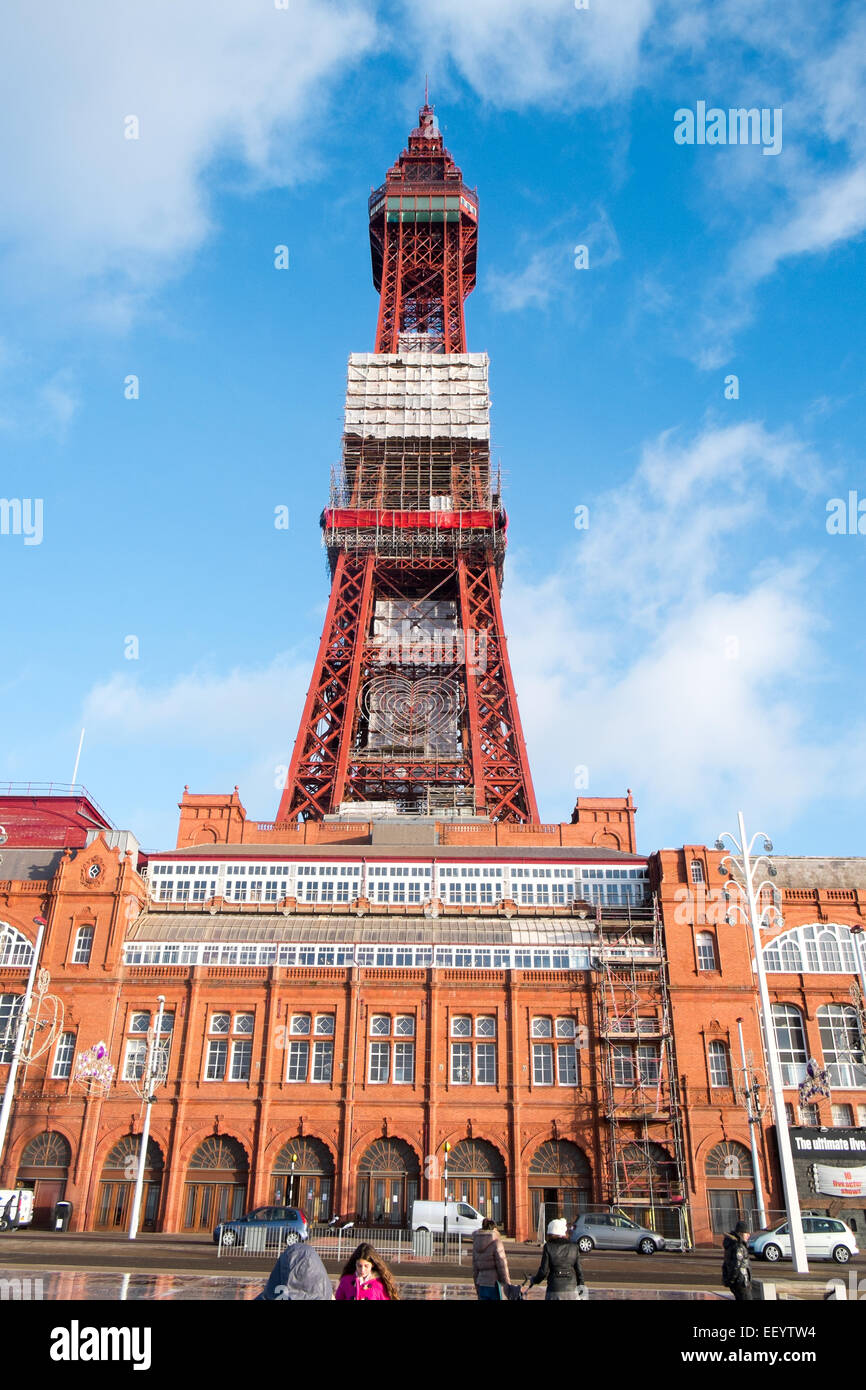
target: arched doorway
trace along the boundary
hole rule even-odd
[[[681,1234],[682,1191],[676,1164],[670,1152],[659,1143],[649,1142],[625,1142],[617,1155],[616,1160],[620,1198],[617,1208],[639,1224],[655,1230],[666,1237],[679,1238]]]
[[[105,1161],[100,1182],[95,1225],[97,1229],[125,1229],[129,1223],[141,1149],[141,1136],[127,1134],[114,1146]],[[145,1163],[141,1213],[141,1229],[155,1230],[157,1219],[164,1163],[162,1151],[153,1139],[149,1139]]]
[[[211,1230],[222,1221],[239,1217],[245,1213],[249,1173],[247,1154],[242,1144],[230,1136],[214,1135],[209,1137],[197,1148],[190,1161],[185,1185],[183,1230]]]
[[[330,1150],[321,1140],[297,1135],[282,1147],[274,1163],[271,1180],[271,1201],[273,1205],[296,1205],[302,1209],[309,1222],[327,1221],[331,1214],[334,1171],[334,1162]]]
[[[591,1172],[588,1160],[582,1150],[571,1141],[558,1140],[544,1142],[536,1151],[530,1163],[529,1178],[530,1207],[533,1229],[538,1226],[540,1207],[544,1204],[545,1222],[555,1215],[571,1221],[588,1206],[591,1195]]]
[[[505,1224],[505,1164],[499,1151],[488,1141],[466,1139],[455,1144],[448,1157],[448,1199],[466,1202],[476,1208],[483,1216],[492,1218],[500,1226]]]
[[[357,1182],[357,1215],[360,1223],[380,1223],[396,1226],[407,1226],[412,1203],[418,1197],[420,1170],[418,1158],[411,1146],[403,1140],[392,1138],[381,1138],[370,1145],[359,1162]]]
[[[753,1168],[750,1151],[742,1144],[735,1141],[724,1141],[715,1145],[706,1157],[705,1169],[710,1225],[714,1234],[723,1234],[731,1231],[738,1220],[745,1219],[751,1225],[756,1219]]]
[[[70,1145],[62,1134],[52,1131],[44,1131],[29,1142],[21,1155],[16,1182],[18,1186],[33,1189],[34,1196],[33,1226],[46,1228],[51,1225],[54,1204],[65,1196],[67,1178],[72,1156]]]

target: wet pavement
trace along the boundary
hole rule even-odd
[[[196,1274],[159,1274],[136,1272],[61,1270],[20,1267],[0,1269],[0,1299],[18,1298],[27,1301],[49,1301],[66,1300],[91,1302],[106,1301],[246,1301],[254,1299],[264,1286],[263,1277],[244,1274],[222,1275]],[[474,1287],[468,1280],[448,1281],[401,1278],[397,1272],[397,1284],[403,1301],[475,1301]],[[726,1296],[710,1291],[590,1287],[588,1301],[629,1300],[718,1301]],[[544,1288],[536,1287],[529,1292],[530,1301],[544,1300]]]

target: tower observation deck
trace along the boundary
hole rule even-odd
[[[405,149],[369,202],[373,281],[380,294],[375,353],[353,353],[349,360],[341,464],[334,474],[322,523],[333,583],[327,616],[278,815],[281,822],[348,814],[377,803],[377,813],[476,815],[505,823],[538,821],[499,602],[507,522],[490,462],[488,355],[466,352],[463,301],[475,285],[478,201],[443,144],[431,105],[425,104]]]

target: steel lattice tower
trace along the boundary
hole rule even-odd
[[[331,499],[321,518],[333,581],[326,620],[278,815],[279,822],[324,818],[349,802],[393,802],[396,812],[477,814],[506,822],[538,821],[502,622],[500,594],[507,522],[490,465],[487,354],[466,352],[463,300],[475,285],[478,201],[443,144],[431,106],[425,103],[409,143],[369,202],[373,281],[381,295],[375,353],[350,356],[341,466],[332,480]]]

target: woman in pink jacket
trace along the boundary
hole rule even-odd
[[[357,1248],[345,1266],[336,1291],[336,1300],[349,1301],[399,1301],[399,1295],[392,1275],[383,1259],[370,1244],[362,1243]]]

